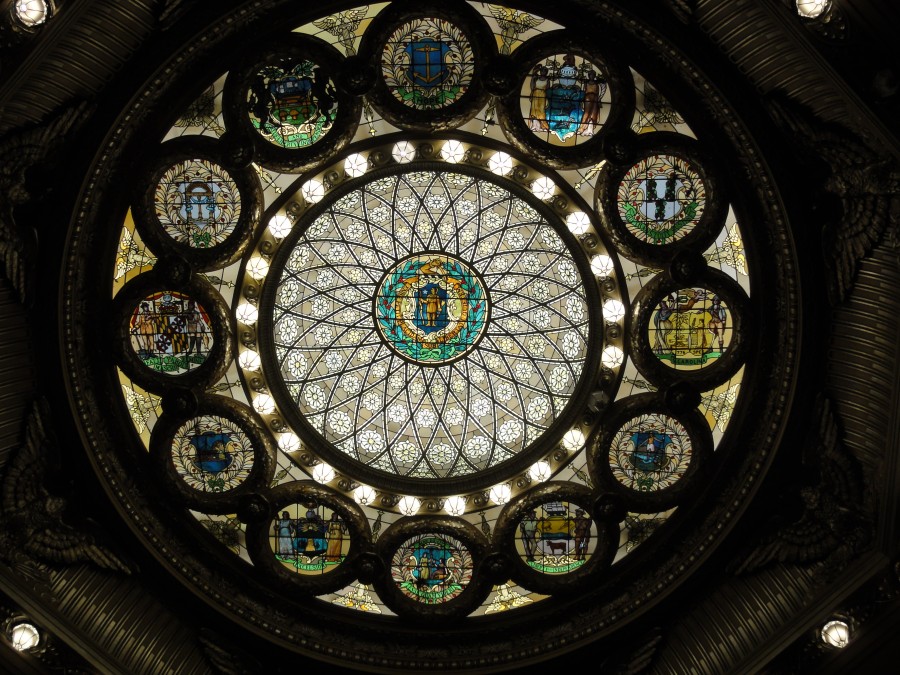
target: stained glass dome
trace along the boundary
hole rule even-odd
[[[536,607],[567,614],[582,595],[592,597],[588,633],[606,625],[595,592],[612,596],[639,551],[664,545],[667,528],[723,487],[708,478],[734,473],[745,385],[766,374],[753,359],[755,318],[769,310],[754,281],[756,259],[743,239],[762,237],[758,205],[748,206],[727,163],[709,148],[717,124],[665,100],[666,69],[646,72],[622,45],[589,40],[562,19],[522,13],[514,31],[507,20],[515,10],[471,2],[456,16],[440,5],[400,2],[356,7],[323,17],[299,9],[235,57],[222,54],[219,72],[194,77],[194,104],[181,103],[132,177],[101,272],[113,321],[91,329],[116,361],[104,385],[129,423],[113,432],[122,461],[149,465],[136,479],[138,494],[167,503],[146,527],[174,543],[160,554],[177,566],[194,535],[210,542],[211,560],[226,561],[229,599],[204,586],[211,602],[236,605],[247,622],[302,652],[328,653],[306,624],[331,621],[339,634],[376,617],[392,630],[418,632],[396,667],[422,667],[423,645],[450,620],[463,627],[445,648],[460,648],[498,613],[522,616],[524,623]],[[78,291],[100,302],[94,285],[80,278]],[[280,607],[277,621],[258,609],[268,602]],[[364,651],[377,653],[379,637],[363,637]]]

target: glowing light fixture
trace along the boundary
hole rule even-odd
[[[247,272],[253,279],[258,280],[264,279],[268,272],[269,268],[269,263],[261,257],[255,256],[248,261],[246,268]]]
[[[415,158],[416,150],[412,143],[408,141],[400,141],[394,145],[392,152],[392,156],[398,163],[402,164],[410,162]]]
[[[243,323],[249,325],[255,324],[258,319],[258,311],[256,307],[249,303],[243,303],[236,308],[236,318]]]
[[[571,232],[576,235],[581,235],[586,233],[590,226],[590,220],[586,213],[579,211],[568,214],[566,220],[566,224]]]
[[[358,177],[364,175],[368,168],[368,161],[366,157],[360,154],[356,153],[348,156],[345,161],[344,168],[348,176],[353,177]]]
[[[367,485],[359,485],[353,492],[354,501],[363,506],[370,505],[375,501],[376,493],[372,487]]]
[[[413,515],[419,510],[421,503],[419,499],[411,496],[403,496],[398,503],[398,508],[403,515],[409,516]]]
[[[491,488],[489,492],[489,497],[491,501],[498,505],[502,505],[508,502],[511,496],[511,487],[507,484],[499,484]]]
[[[446,161],[450,163],[456,163],[460,161],[464,158],[465,152],[464,148],[461,142],[457,140],[449,140],[443,144],[441,151],[441,157]]]
[[[464,497],[460,496],[452,496],[445,499],[444,509],[447,513],[453,516],[461,516],[465,511],[465,506],[466,502]]]
[[[238,359],[239,364],[243,369],[253,371],[259,370],[261,363],[260,355],[256,352],[251,350],[244,350],[239,354]]]
[[[590,263],[592,272],[600,279],[606,279],[611,275],[614,269],[614,265],[613,261],[609,256],[600,254],[592,257]]]
[[[583,447],[585,440],[584,433],[579,429],[574,428],[570,430],[563,436],[562,443],[565,448],[570,451],[575,451]]]
[[[512,170],[513,166],[512,158],[509,154],[502,152],[496,152],[488,161],[488,167],[493,174],[502,176],[507,174]]]
[[[624,359],[624,354],[621,349],[614,346],[609,346],[602,351],[601,360],[602,365],[608,368],[614,368],[620,366]]]
[[[301,442],[298,436],[292,433],[286,433],[279,438],[278,445],[281,450],[288,453],[297,451],[301,446]]]
[[[620,301],[613,299],[609,299],[603,303],[603,312],[604,318],[607,322],[614,323],[623,318],[625,314],[625,307]]]
[[[324,184],[314,178],[301,185],[301,192],[305,200],[311,204],[314,204],[318,202],[324,197],[325,191]]]
[[[831,0],[796,0],[796,9],[799,15],[805,18],[814,19],[823,15],[831,7]]]
[[[253,403],[254,409],[261,414],[271,414],[275,409],[275,402],[273,397],[265,393],[261,393],[254,398]]]
[[[49,15],[49,4],[44,0],[16,0],[15,7],[15,12],[16,16],[21,23],[28,28],[32,28],[45,23]]]
[[[18,651],[26,651],[35,647],[40,643],[40,633],[36,626],[27,622],[18,622],[13,625],[9,632],[9,637],[13,648]]]
[[[531,191],[538,199],[545,200],[550,199],[556,192],[556,185],[549,177],[543,176],[534,181],[531,185]]]
[[[850,628],[846,622],[839,620],[833,620],[826,623],[821,630],[821,638],[825,643],[838,648],[843,648],[848,645],[850,636]]]
[[[312,469],[312,476],[315,481],[321,484],[326,484],[332,481],[335,476],[335,471],[331,466],[325,463],[319,463]]]
[[[272,217],[268,226],[269,230],[273,236],[279,239],[284,238],[290,231],[292,227],[291,220],[285,215],[279,214]]]
[[[529,474],[534,481],[543,482],[549,479],[551,475],[551,468],[548,462],[542,461],[538,461],[530,467]]]

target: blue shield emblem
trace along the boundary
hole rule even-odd
[[[178,212],[185,223],[190,223],[202,229],[210,226],[222,219],[222,210],[218,202],[218,194],[222,188],[218,183],[210,181],[188,181],[178,183],[178,190],[181,195],[181,206]]]
[[[447,303],[447,291],[434,283],[428,283],[417,292],[415,314],[413,321],[414,325],[423,331],[426,335],[440,330],[448,326]]]
[[[423,39],[408,43],[404,50],[409,58],[409,66],[407,74],[411,83],[416,86],[424,88],[430,88],[438,86],[444,83],[450,75],[450,71],[445,61],[446,56],[450,49],[449,44],[429,38]]]
[[[647,472],[659,470],[667,463],[666,447],[673,441],[669,435],[661,432],[649,431],[651,432],[639,432],[632,434],[631,438],[633,445],[630,460],[635,469],[642,472]]]
[[[563,141],[575,134],[581,124],[584,112],[583,102],[586,95],[582,89],[574,85],[574,79],[572,87],[561,84],[566,80],[560,79],[560,84],[547,89],[546,118],[550,131],[558,136]]]
[[[219,432],[207,431],[190,439],[190,443],[194,449],[194,455],[193,462],[197,468],[206,473],[218,473],[228,468],[233,460],[233,456],[229,451],[229,446],[232,440],[230,435]]]

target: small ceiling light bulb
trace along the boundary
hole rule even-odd
[[[414,145],[411,142],[403,140],[395,144],[392,151],[392,156],[398,163],[402,164],[411,162],[415,158],[416,150]]]
[[[489,492],[489,497],[491,501],[498,505],[502,505],[508,502],[511,496],[511,489],[509,484],[499,484],[491,488]]]
[[[241,303],[236,310],[236,318],[241,322],[248,325],[251,325],[256,323],[258,319],[258,311],[256,307],[249,303]]]
[[[447,513],[453,516],[461,516],[465,511],[466,499],[461,496],[452,496],[445,499],[444,509]]]
[[[268,272],[269,268],[269,263],[263,258],[258,256],[254,256],[247,262],[246,271],[252,278],[258,281],[264,279]]]
[[[623,318],[625,314],[625,306],[619,300],[609,299],[603,303],[603,311],[604,319],[611,324],[617,322]]]
[[[843,648],[848,645],[850,636],[850,630],[848,624],[840,620],[833,620],[826,623],[821,630],[821,638],[825,643],[838,648]]]
[[[27,622],[20,622],[13,625],[9,632],[9,637],[13,648],[18,651],[26,651],[35,647],[40,643],[40,633],[36,626]]]
[[[585,437],[583,432],[580,429],[574,428],[567,432],[563,437],[562,442],[563,445],[568,451],[573,452],[582,448],[585,442]]]
[[[496,152],[488,161],[488,167],[493,174],[502,176],[507,174],[512,170],[513,166],[512,158],[509,154],[502,152]]]
[[[569,214],[566,218],[566,224],[571,232],[576,235],[581,235],[586,233],[590,227],[590,220],[586,213],[581,211],[577,211]]]
[[[331,482],[335,476],[335,471],[331,466],[325,463],[320,463],[313,467],[312,476],[315,481],[323,485]]]
[[[368,169],[368,159],[361,154],[356,153],[348,156],[345,161],[344,166],[345,171],[349,177],[354,178],[364,175]]]
[[[313,204],[317,203],[324,197],[325,191],[324,184],[314,178],[301,185],[301,192],[304,198],[308,203]]]
[[[556,185],[549,177],[543,176],[533,181],[531,185],[531,191],[537,198],[543,201],[549,199],[556,193]]]
[[[602,365],[608,368],[614,368],[620,366],[624,359],[624,354],[621,349],[614,346],[608,346],[601,354],[601,361]]]
[[[549,479],[551,475],[551,469],[550,464],[545,461],[538,461],[529,468],[529,474],[534,481],[543,482]]]
[[[355,501],[362,506],[370,505],[375,501],[376,493],[372,487],[367,485],[359,485],[353,492],[353,496]]]
[[[281,435],[278,441],[279,448],[286,453],[290,453],[299,450],[301,446],[301,442],[298,436],[293,433],[286,433]]]
[[[238,361],[242,369],[253,371],[258,371],[261,365],[261,360],[259,355],[257,352],[250,350],[244,350],[239,354]]]
[[[606,279],[611,275],[614,269],[614,265],[613,261],[609,256],[600,254],[592,257],[590,263],[592,272],[600,279]]]
[[[461,142],[457,140],[448,140],[443,146],[440,153],[442,158],[449,163],[458,163],[464,158],[465,152],[464,148]]]
[[[418,512],[421,505],[420,499],[410,496],[403,496],[398,503],[398,508],[403,515],[411,516]]]
[[[16,16],[23,25],[29,28],[33,28],[46,22],[49,14],[49,4],[44,0],[16,0],[15,7]]]
[[[262,393],[253,398],[253,406],[255,410],[261,414],[270,414],[274,412],[275,408],[275,402],[273,397],[266,393]]]
[[[270,219],[268,227],[269,231],[275,238],[280,239],[285,238],[292,228],[292,222],[285,214],[277,214]]]
[[[830,8],[831,0],[796,0],[796,9],[799,15],[805,18],[814,19],[820,17]]]

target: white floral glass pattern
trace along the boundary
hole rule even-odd
[[[418,171],[380,177],[339,197],[312,222],[290,251],[276,284],[273,335],[281,375],[301,415],[336,448],[369,467],[402,476],[429,479],[471,475],[513,458],[544,433],[567,405],[581,377],[587,351],[589,312],[581,275],[564,240],[541,213],[497,182],[454,172]],[[436,336],[431,357],[408,348],[406,332],[390,333],[400,310],[408,332]],[[472,338],[454,350],[459,334],[444,330],[454,322]],[[405,310],[395,301],[398,288],[408,295]],[[468,307],[460,310],[463,295]]]

